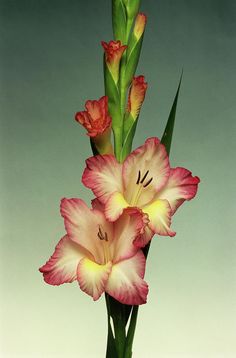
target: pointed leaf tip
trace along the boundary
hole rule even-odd
[[[161,143],[165,145],[167,153],[169,154],[170,152],[171,145],[174,127],[175,122],[176,112],[179,94],[181,84],[183,75],[183,70],[182,70],[178,86],[177,90],[172,106],[168,119],[163,135],[161,141]]]

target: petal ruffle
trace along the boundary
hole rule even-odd
[[[112,251],[113,263],[117,263],[119,261],[126,259],[135,255],[139,249],[134,243],[135,239],[139,236],[144,233],[144,230],[148,222],[149,222],[146,214],[142,213],[142,211],[138,209],[134,208],[127,208],[124,212],[120,218],[114,223],[114,239],[111,245],[110,250]]]
[[[77,244],[69,239],[67,235],[61,239],[57,245],[53,254],[47,262],[38,270],[43,274],[45,282],[52,285],[59,285],[65,283],[70,283],[77,279],[77,267],[81,259],[85,256],[86,252]]]
[[[196,195],[198,187],[200,180],[197,176],[193,177],[191,172],[185,168],[177,167],[170,170],[170,176],[168,181],[164,188],[157,194],[156,198],[160,199],[164,199],[168,200],[172,210],[172,215],[182,203],[186,200],[191,200]]]
[[[101,295],[104,291],[109,275],[111,271],[112,263],[110,262],[104,265],[100,265],[92,261],[87,258],[83,258],[80,262],[77,269],[77,277],[81,290],[83,291],[92,297],[94,301],[98,300]]]
[[[147,296],[148,292],[148,285],[143,279],[145,271],[145,265],[146,261],[144,255],[140,249],[136,255],[126,260],[121,261],[116,264],[112,266],[112,270],[109,276],[105,289],[106,292],[120,302],[124,304],[134,305],[138,305],[146,303]]]
[[[144,144],[132,152],[125,160],[123,166],[123,174],[126,200],[133,206],[141,206],[146,204],[152,200],[157,191],[161,190],[168,180],[170,169],[168,156],[164,146],[160,143],[159,139],[154,137],[146,140]]]
[[[142,248],[146,246],[152,239],[155,233],[151,230],[149,226],[146,226],[144,229],[143,233],[137,236],[133,243],[137,248]],[[149,223],[149,220],[148,221]]]
[[[82,177],[82,181],[85,186],[91,189],[97,198],[104,204],[108,198],[113,192],[117,191],[121,192],[123,191],[122,176],[122,165],[117,162],[116,158],[112,155],[97,155],[86,160],[87,167],[85,169]]]
[[[142,209],[148,216],[150,221],[149,225],[151,230],[160,235],[173,237],[176,233],[172,231],[171,231],[170,227],[171,223],[171,213],[172,213],[170,205],[167,200],[159,200],[159,199],[146,206]]]
[[[82,246],[92,254],[95,261],[102,264],[104,261],[104,253],[101,241],[98,236],[99,228],[100,227],[104,233],[105,231],[110,239],[113,237],[113,229],[111,224],[105,220],[105,216],[101,211],[93,209],[89,209],[83,200],[74,198],[70,199],[63,198],[61,202],[61,214],[64,218],[65,226],[67,233],[70,239]]]

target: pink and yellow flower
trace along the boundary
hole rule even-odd
[[[95,137],[102,134],[111,128],[111,118],[108,112],[108,96],[104,96],[97,100],[90,100],[86,101],[85,106],[86,111],[81,111],[76,113],[75,118],[77,122],[84,126],[87,131],[87,135],[91,137]]]
[[[122,45],[120,41],[110,41],[109,43],[102,41],[101,43],[104,49],[105,53],[105,60],[106,64],[110,71],[115,82],[116,83],[118,82],[120,61],[123,54],[127,47],[126,45]]]
[[[136,238],[141,235],[147,222],[146,216],[139,210],[129,209],[125,210],[118,220],[113,223],[107,221],[103,213],[103,207],[96,199],[93,203],[93,208],[89,209],[81,199],[63,199],[61,203],[61,214],[64,219],[65,226],[67,233],[58,243],[52,256],[40,270],[43,274],[45,282],[52,285],[59,285],[77,280],[81,289],[96,300],[105,292],[124,304],[137,305],[145,303],[148,292],[148,288],[147,283],[143,280],[145,271],[145,258],[141,250],[133,243]]]
[[[146,236],[142,239],[147,243],[151,238],[153,233],[166,236],[174,236],[175,232],[171,230],[171,218],[179,206],[186,200],[190,200],[196,195],[198,184],[200,181],[198,177],[193,177],[190,171],[184,168],[179,167],[175,168],[170,168],[168,156],[164,146],[160,142],[157,138],[148,138],[144,144],[132,152],[125,160],[123,164],[119,163],[113,155],[99,156],[91,157],[86,161],[87,167],[83,174],[82,181],[84,185],[92,190],[96,196],[105,206],[105,213],[106,217],[109,221],[113,221],[117,220],[126,208],[137,207],[147,214],[149,219],[148,230],[146,230]],[[143,246],[144,242],[139,245]]]
[[[134,120],[138,117],[143,101],[144,101],[147,88],[147,84],[145,80],[144,76],[138,76],[133,78],[132,84],[130,88],[128,100],[127,112],[129,112],[132,116]]]

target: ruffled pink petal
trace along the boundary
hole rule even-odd
[[[179,167],[171,169],[169,179],[164,188],[157,194],[156,198],[168,200],[172,210],[172,215],[182,203],[186,200],[190,200],[195,197],[198,187],[200,180],[197,176],[193,177],[191,172],[184,168]]]
[[[85,186],[91,189],[97,198],[104,204],[111,194],[116,191],[122,192],[123,188],[122,179],[122,168],[121,164],[117,162],[116,158],[112,155],[98,155],[90,158],[85,161],[87,166],[85,169],[82,177],[82,181]]]
[[[87,258],[83,258],[79,263],[77,270],[77,277],[81,290],[83,291],[92,297],[94,301],[98,300],[101,295],[104,291],[112,266],[111,261],[104,265],[100,265],[91,260]]]
[[[125,190],[125,196],[127,201],[133,206],[141,206],[146,204],[152,200],[157,191],[161,190],[168,180],[170,169],[168,156],[164,147],[160,142],[158,138],[148,138],[144,144],[132,152],[126,159],[123,165],[123,175]]]
[[[45,282],[51,285],[60,285],[64,283],[70,283],[77,279],[77,267],[80,261],[86,254],[85,250],[77,244],[70,240],[68,236],[64,236],[57,245],[53,254],[47,262],[39,270],[43,275]]]
[[[118,192],[113,192],[115,193],[111,194],[107,201],[105,205],[105,212],[104,212],[107,219],[112,222],[117,220],[122,214],[124,209],[128,207],[129,207],[129,205],[125,199],[122,193]]]
[[[101,211],[93,209],[89,209],[83,200],[75,198],[69,199],[64,198],[61,202],[61,214],[64,218],[65,227],[68,235],[70,239],[79,244],[90,252],[93,256],[95,261],[99,263],[103,263],[104,259],[104,253],[101,241],[98,236],[99,226],[102,230],[102,231],[107,233],[108,237],[113,237],[113,229],[111,224],[105,220],[105,216]]]
[[[120,302],[124,304],[135,305],[140,305],[146,303],[148,291],[148,285],[143,279],[145,271],[145,264],[146,260],[141,250],[136,253],[136,255],[126,260],[121,261],[116,264],[112,266],[112,270],[109,276],[105,289],[106,292]]]
[[[146,246],[152,239],[155,233],[151,230],[149,226],[146,226],[144,229],[143,233],[137,236],[133,243],[137,248],[142,248]],[[148,221],[149,223],[149,220]]]
[[[150,221],[149,224],[150,229],[155,233],[164,236],[169,236],[173,237],[177,233],[173,232],[170,228],[171,222],[171,215],[172,213],[171,208],[167,200],[155,200],[155,201],[141,209],[148,215]]]
[[[92,208],[100,211],[104,212],[105,208],[104,204],[103,204],[96,198],[92,199],[91,202]]]
[[[124,210],[124,212],[120,218],[114,223],[114,239],[112,243],[110,248],[112,255],[113,259],[113,263],[126,259],[135,255],[139,248],[135,245],[133,243],[138,236],[143,234],[145,228],[149,221],[146,214],[145,214],[140,210],[136,208],[129,208]]]
[[[104,96],[99,99],[99,103],[101,108],[103,118],[104,116],[105,118],[108,114],[108,97],[106,96]]]

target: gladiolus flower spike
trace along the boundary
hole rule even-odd
[[[112,0],[112,19],[114,39],[108,42],[101,42],[103,48],[104,82],[105,95],[99,99],[86,101],[85,110],[75,113],[75,120],[86,129],[94,156],[87,159],[81,182],[94,193],[95,197],[92,201],[92,208],[88,207],[84,201],[78,198],[62,199],[60,209],[64,222],[66,233],[58,243],[51,257],[40,269],[46,283],[56,286],[77,281],[81,290],[90,296],[95,302],[105,293],[108,319],[108,332],[106,358],[130,358],[132,354],[132,346],[139,305],[146,304],[149,287],[144,278],[149,247],[154,235],[174,237],[176,233],[171,227],[172,216],[183,203],[194,198],[197,192],[200,179],[188,170],[182,167],[171,168],[168,155],[170,150],[182,74],[179,85],[161,141],[156,137],[148,138],[143,145],[132,151],[132,144],[147,89],[147,83],[144,76],[137,76],[136,71],[141,51],[147,20],[146,15],[139,11],[141,0]]]

